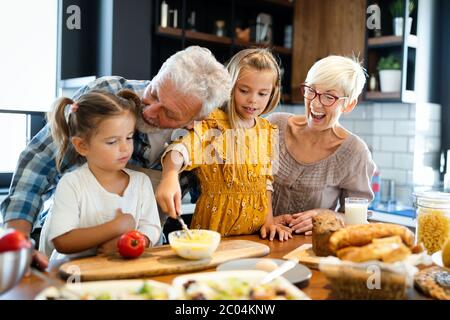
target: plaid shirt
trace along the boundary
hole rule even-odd
[[[47,123],[30,142],[19,158],[18,165],[13,177],[8,196],[1,204],[0,209],[4,222],[15,219],[23,219],[34,225],[38,217],[41,225],[50,207],[43,208],[44,203],[53,195],[57,184],[63,173],[74,169],[80,165],[68,163],[69,156],[64,157],[61,167],[61,173],[56,168],[56,160],[57,149],[52,138],[49,126]],[[112,76],[99,78],[78,90],[73,97],[74,101],[84,93],[94,89],[104,90],[115,93],[123,89],[131,89],[141,97],[149,81],[127,80],[121,77]],[[145,133],[137,132],[134,137],[134,151],[130,163],[137,166],[161,170],[159,159],[151,164],[147,159],[151,146]],[[181,178],[182,190],[186,191],[190,183],[196,183],[187,175]]]

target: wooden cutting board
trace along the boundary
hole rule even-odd
[[[177,256],[168,245],[147,249],[138,259],[128,260],[123,259],[119,254],[107,255],[101,255],[73,260],[65,263],[60,267],[59,271],[62,277],[67,278],[80,276],[80,281],[109,280],[118,279],[141,278],[159,275],[197,271],[212,268],[224,262],[235,259],[266,256],[270,252],[270,248],[266,245],[251,241],[245,240],[225,240],[220,243],[218,248],[211,259],[197,260],[187,260]]]
[[[317,269],[319,265],[321,257],[316,256],[312,249],[312,245],[310,244],[304,244],[294,250],[283,256],[283,259],[294,259],[310,268]]]

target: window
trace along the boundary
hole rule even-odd
[[[57,54],[57,1],[53,0],[38,1],[32,0],[0,1],[0,39],[2,39],[0,46],[0,86],[2,90],[0,97],[0,109],[42,111],[47,111],[56,94]]]
[[[2,90],[0,97],[0,148],[2,154],[0,158],[0,188],[8,187],[20,153],[25,148],[28,138],[38,130],[36,124],[42,125],[42,114],[35,111],[47,112],[56,96],[57,60],[57,31],[58,1],[54,0],[37,1],[33,0],[17,0],[13,1],[0,1],[0,86]],[[40,121],[33,121],[39,117]]]

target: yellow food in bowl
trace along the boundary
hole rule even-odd
[[[188,237],[185,231],[174,231],[169,234],[169,242],[173,250],[180,256],[186,259],[192,260],[196,260],[210,258],[217,248],[220,242],[221,237],[219,233],[214,231],[208,230],[196,230],[194,229],[189,231],[192,236],[192,240]]]

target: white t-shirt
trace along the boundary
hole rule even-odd
[[[86,164],[64,175],[58,183],[55,194],[53,207],[45,221],[40,240],[41,245],[40,249],[48,256],[52,254],[52,259],[61,257],[54,248],[52,241],[53,239],[74,229],[92,227],[108,222],[115,218],[117,209],[121,208],[123,213],[132,214],[137,224],[135,228],[147,236],[154,246],[160,238],[161,228],[157,206],[150,179],[143,173],[127,169],[122,169],[130,176],[129,183],[122,196],[106,191],[97,180]],[[97,249],[93,248],[69,257],[95,254]]]

